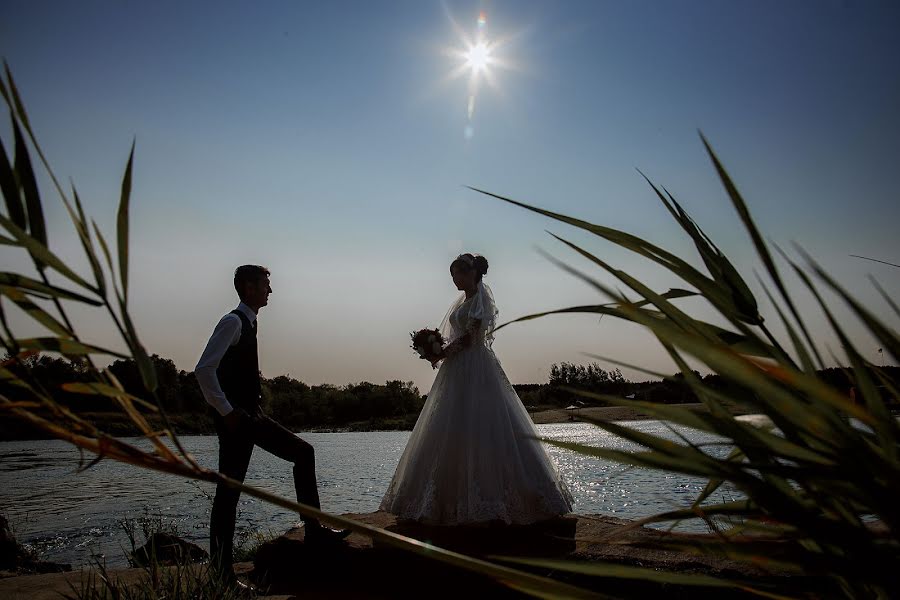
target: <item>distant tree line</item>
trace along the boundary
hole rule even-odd
[[[326,384],[311,386],[283,374],[272,379],[262,378],[262,409],[286,426],[295,430],[320,428],[393,429],[412,428],[425,399],[413,383],[395,380],[379,384],[365,382],[340,386]],[[193,373],[178,369],[172,360],[154,354],[151,358],[156,370],[158,382],[157,398],[179,432],[187,433],[210,432],[214,430],[212,410],[205,400]],[[30,378],[50,392],[58,402],[77,413],[91,413],[96,417],[118,410],[114,400],[102,396],[77,393],[65,390],[63,384],[88,381],[85,370],[79,362],[38,353],[25,359]],[[108,368],[127,392],[140,398],[148,399],[135,361],[129,359],[114,361]],[[18,427],[0,413],[0,439],[23,436],[15,434]],[[27,394],[0,381],[0,392],[11,398],[26,399]],[[114,433],[128,433],[115,430],[116,423],[110,423]]]
[[[530,410],[586,405],[601,406],[605,405],[604,401],[580,395],[577,391],[585,391],[597,394],[631,398],[654,403],[677,404],[700,402],[681,372],[660,379],[637,382],[626,379],[619,369],[605,370],[597,363],[577,364],[562,362],[551,366],[548,384],[530,384],[513,386],[525,405]],[[753,403],[745,389],[728,382],[718,374],[702,375],[695,370],[693,374],[709,388],[719,391],[737,403]],[[817,371],[817,375],[831,386],[850,396],[851,392],[850,376],[851,370],[843,368],[830,368]],[[882,372],[895,388],[900,388],[900,367],[882,367]],[[898,399],[892,398],[886,386],[882,385],[878,387],[885,399],[896,405]]]
[[[339,386],[324,384],[312,386],[285,375],[262,379],[262,405],[263,411],[293,430],[347,428],[360,430],[377,429],[411,429],[426,399],[413,383],[395,380],[379,384],[364,382]],[[581,391],[667,404],[698,402],[697,398],[681,372],[659,380],[636,382],[626,379],[619,369],[605,370],[598,363],[578,364],[563,362],[551,365],[548,383],[541,384],[521,384],[513,386],[525,406],[531,411],[569,406],[604,406],[603,400],[579,395]],[[115,434],[127,435],[131,430],[127,420],[103,422],[104,415],[110,418],[117,409],[113,400],[102,396],[77,393],[65,390],[63,384],[88,380],[85,370],[79,362],[38,353],[25,359],[30,378],[46,388],[62,404],[77,413],[90,413]],[[159,383],[157,394],[161,405],[172,418],[173,425],[180,433],[208,433],[213,431],[212,410],[206,402],[193,373],[178,369],[172,360],[152,355]],[[128,393],[147,399],[135,361],[129,359],[116,361],[108,368]],[[743,397],[744,390],[729,385],[718,375],[703,376],[694,372],[705,384],[739,402],[752,399]],[[832,386],[850,394],[848,371],[839,367],[818,371],[819,376]],[[29,437],[29,431],[0,413],[0,439]],[[0,380],[0,392],[10,398],[27,399],[27,394]],[[900,382],[900,367],[883,367],[883,373],[896,387]],[[6,357],[7,368],[18,368]],[[890,396],[882,386],[885,397]]]

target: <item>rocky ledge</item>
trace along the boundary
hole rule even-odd
[[[393,515],[378,512],[366,514],[350,514],[346,517],[471,556],[482,557],[511,556],[593,562],[605,561],[679,573],[705,574],[738,581],[785,585],[792,578],[728,559],[637,547],[634,543],[658,541],[670,534],[647,528],[628,528],[630,521],[607,516],[569,516],[530,526],[435,527],[397,521]],[[369,598],[447,598],[476,593],[478,597],[518,598],[522,595],[485,577],[380,544],[362,535],[352,534],[345,545],[325,548],[304,545],[304,528],[298,527],[259,547],[251,578],[273,593],[318,598],[362,597]],[[652,583],[642,580],[603,579],[569,574],[543,567],[530,569],[534,573],[547,575],[606,594],[621,597],[641,597],[662,592],[677,597],[687,593],[693,598],[751,597],[740,591],[723,593],[722,588],[690,588]]]

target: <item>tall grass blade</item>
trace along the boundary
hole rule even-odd
[[[759,278],[759,282],[771,304],[775,310],[790,339],[795,352],[800,359],[800,363],[804,371],[811,374],[815,372],[816,368],[816,364],[814,364],[810,355],[796,331],[768,288]],[[813,350],[816,354],[820,368],[823,364],[815,349]]]
[[[692,239],[711,276],[731,298],[729,305],[737,319],[753,325],[761,324],[762,320],[755,298],[747,285],[732,264],[667,191],[665,196],[642,172],[638,171],[644,178],[676,221]]]
[[[123,300],[121,292],[119,290],[117,281],[115,277],[115,272],[109,247],[103,235],[96,222],[92,221],[93,228],[108,268],[111,274],[111,279],[115,295],[120,304],[123,304]]]
[[[99,395],[114,399],[125,397],[132,402],[139,405],[148,410],[155,412],[159,410],[156,405],[129,394],[114,386],[106,384],[94,382],[74,382],[62,384],[61,388],[68,392],[89,395]]]
[[[10,108],[15,110],[23,125],[30,131],[31,127],[22,101],[13,77],[7,62],[4,59],[4,69],[9,87],[8,92],[5,84],[0,89],[5,100],[9,104]]]
[[[495,332],[509,325],[535,319],[554,314],[579,313],[592,313],[609,314],[604,312],[604,309],[618,306],[622,303],[615,302],[597,305],[586,305],[570,307],[562,309],[557,309],[540,313],[535,313],[528,315],[509,321],[498,326],[493,331]],[[686,297],[697,296],[696,292],[675,288],[661,294],[661,297],[668,299],[674,299]],[[650,304],[650,300],[643,300],[632,303],[628,303],[632,306],[639,308]]]
[[[18,344],[25,349],[35,350],[49,352],[57,352],[68,357],[79,356],[83,356],[93,354],[102,354],[112,356],[119,358],[130,358],[130,356],[125,354],[97,346],[86,344],[70,339],[63,339],[51,337],[39,337],[37,338],[26,338],[17,340]]]
[[[43,297],[47,297],[71,300],[94,306],[101,306],[103,302],[64,289],[32,279],[22,275],[8,272],[0,272],[0,285],[5,286],[13,287],[34,295],[39,295]]]
[[[703,134],[700,133],[701,140],[733,205],[746,229],[757,252],[765,268],[804,334],[810,346],[813,346],[812,339],[792,299],[785,286],[772,257],[739,191]]]
[[[598,257],[561,237],[551,234],[555,238],[613,275],[656,307],[672,322],[685,331],[692,331],[709,340],[717,340],[733,347],[733,351],[759,356],[770,357],[783,354],[777,349],[750,333],[740,334],[694,319],[676,307],[663,296],[657,293],[635,278],[620,270],[614,268]],[[619,304],[628,311],[624,311],[625,316],[636,309],[633,304],[623,302]],[[611,296],[611,290],[605,286],[594,284]]]
[[[585,356],[613,364],[617,366],[633,370],[663,380],[669,375],[654,370],[606,356],[589,353],[585,353]]]
[[[28,231],[33,238],[43,245],[48,246],[47,233],[37,185],[26,145],[17,122],[14,118],[12,124],[15,137],[15,170],[18,181],[23,191],[27,213]]]
[[[142,344],[138,338],[137,333],[132,321],[123,304],[122,307],[122,317],[127,335],[127,341],[140,372],[144,386],[147,391],[152,393],[157,389],[158,381],[154,365]]]
[[[63,338],[71,338],[75,336],[64,324],[35,304],[22,292],[18,288],[0,285],[0,294],[4,295],[12,301],[29,316],[52,332]]]
[[[24,206],[19,191],[19,186],[8,158],[2,140],[0,140],[0,189],[2,191],[8,216],[16,225],[23,229],[27,226]]]
[[[798,251],[802,254],[818,277],[828,285],[833,291],[839,295],[855,314],[865,324],[868,329],[892,356],[896,360],[900,361],[900,338],[897,333],[881,322],[882,321],[855,299],[844,287],[840,285],[807,253],[803,249],[798,247]]]
[[[128,293],[128,259],[129,237],[129,210],[135,142],[133,141],[121,187],[120,202],[117,217],[117,238],[119,265],[123,303],[127,305]]]
[[[99,295],[105,298],[106,294],[106,284],[104,275],[92,243],[90,232],[77,191],[73,184],[72,192],[77,212],[73,211],[72,207],[66,198],[62,198],[69,213],[71,219],[78,233],[84,251],[87,257],[92,270]]]
[[[16,239],[17,243],[26,249],[38,263],[48,266],[78,285],[93,292],[97,292],[97,290],[69,268],[66,264],[50,251],[46,245],[27,233],[5,216],[0,215],[0,224]]]
[[[891,307],[894,312],[896,316],[900,317],[900,306],[888,295],[880,284],[875,278],[870,275],[869,278],[873,285],[887,304]]]
[[[32,128],[26,111],[20,97],[11,72],[7,63],[4,61],[5,72],[9,83],[9,92],[7,92],[5,84],[2,83],[2,78],[0,78],[0,91],[10,109],[11,113],[17,116],[28,134],[34,148],[42,162],[43,165],[60,196],[65,199],[65,194],[46,158],[37,140]]]
[[[636,236],[617,230],[535,207],[521,202],[473,187],[468,187],[474,191],[506,202],[585,230],[653,261],[670,271],[677,274],[688,284],[696,288],[708,300],[717,306],[726,306],[729,302],[729,298],[722,290],[715,281],[704,275],[690,264],[669,252]]]

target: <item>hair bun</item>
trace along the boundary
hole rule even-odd
[[[478,255],[474,255],[474,262],[473,266],[479,274],[483,276],[487,273],[489,265],[487,260],[484,256]]]

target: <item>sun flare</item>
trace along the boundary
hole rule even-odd
[[[465,138],[469,141],[474,135],[474,120],[477,98],[481,87],[485,84],[495,91],[500,91],[496,72],[512,68],[513,64],[506,55],[508,50],[504,51],[505,47],[511,40],[511,36],[491,37],[488,28],[488,14],[482,10],[478,15],[474,32],[466,32],[448,12],[448,17],[458,38],[459,45],[455,47],[447,47],[443,49],[443,54],[454,59],[455,65],[443,80],[450,81],[459,78],[468,78],[468,89],[466,109],[467,122],[464,129]]]
[[[482,41],[470,47],[465,56],[466,60],[466,65],[471,69],[473,73],[477,73],[486,69],[490,63],[491,57],[490,48],[486,43]]]

